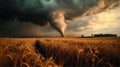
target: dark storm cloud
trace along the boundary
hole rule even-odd
[[[2,25],[5,21],[13,20],[17,18],[20,21],[30,21],[36,24],[43,25],[47,25],[48,23],[48,22],[56,29],[60,32],[62,36],[64,36],[64,32],[67,26],[67,24],[65,22],[66,19],[70,19],[71,20],[76,17],[79,16],[84,16],[99,13],[97,12],[101,12],[105,10],[113,8],[119,5],[120,4],[120,0],[0,0],[0,21]]]
[[[50,34],[49,33],[54,31],[54,28],[53,30],[51,26],[40,26],[33,23],[27,22],[21,22],[17,20],[13,20],[15,21],[9,21],[5,24],[0,25],[0,38],[1,36],[8,37],[41,37],[45,36],[43,37],[48,36],[50,36],[46,34]]]

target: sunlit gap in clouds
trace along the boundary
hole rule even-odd
[[[86,25],[85,26],[81,26],[77,28],[81,31],[77,32],[80,33],[88,35],[96,33],[98,34],[99,33],[115,33],[119,35],[120,35],[118,32],[120,32],[120,31],[117,30],[120,29],[120,19],[118,19],[120,16],[120,12],[119,14],[120,8],[120,7],[116,8],[112,10],[108,11],[108,10],[104,12],[94,15],[83,17],[82,18],[82,19],[80,18],[76,19],[80,21],[79,22],[81,22],[81,20],[86,19],[85,20],[84,22],[86,22]]]

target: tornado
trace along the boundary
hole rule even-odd
[[[59,33],[60,31],[60,33],[62,36],[63,38],[65,35],[65,30],[67,26],[67,23],[66,25],[64,14],[66,13],[63,11],[54,11],[49,15],[51,15],[51,19],[50,23]]]
[[[49,23],[52,27],[58,31],[61,35],[63,37],[65,36],[65,32],[67,27],[66,20],[70,20],[70,21],[77,17],[81,17],[95,14],[108,10],[115,8],[119,6],[120,6],[120,0],[0,0],[0,21],[4,22],[3,23],[9,20],[12,20],[17,19],[21,21],[29,21],[35,24],[42,26],[44,26]],[[82,23],[81,21],[80,23]]]

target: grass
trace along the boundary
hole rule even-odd
[[[0,38],[0,66],[3,67],[40,67],[119,67],[120,65],[120,38]]]

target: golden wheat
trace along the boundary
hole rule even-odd
[[[0,67],[46,67],[50,63],[52,62],[51,58],[49,61],[45,61],[49,59],[48,57],[48,59],[44,59],[44,57],[36,52],[34,49],[34,48],[30,41],[28,42],[27,42],[23,40],[24,41],[20,40],[16,40],[12,39],[14,40],[10,39],[9,40],[7,39],[3,40],[0,40]],[[54,65],[55,65],[55,63],[51,63]]]
[[[22,38],[24,39],[16,38],[0,38],[0,67],[119,67],[120,65],[120,38]]]

